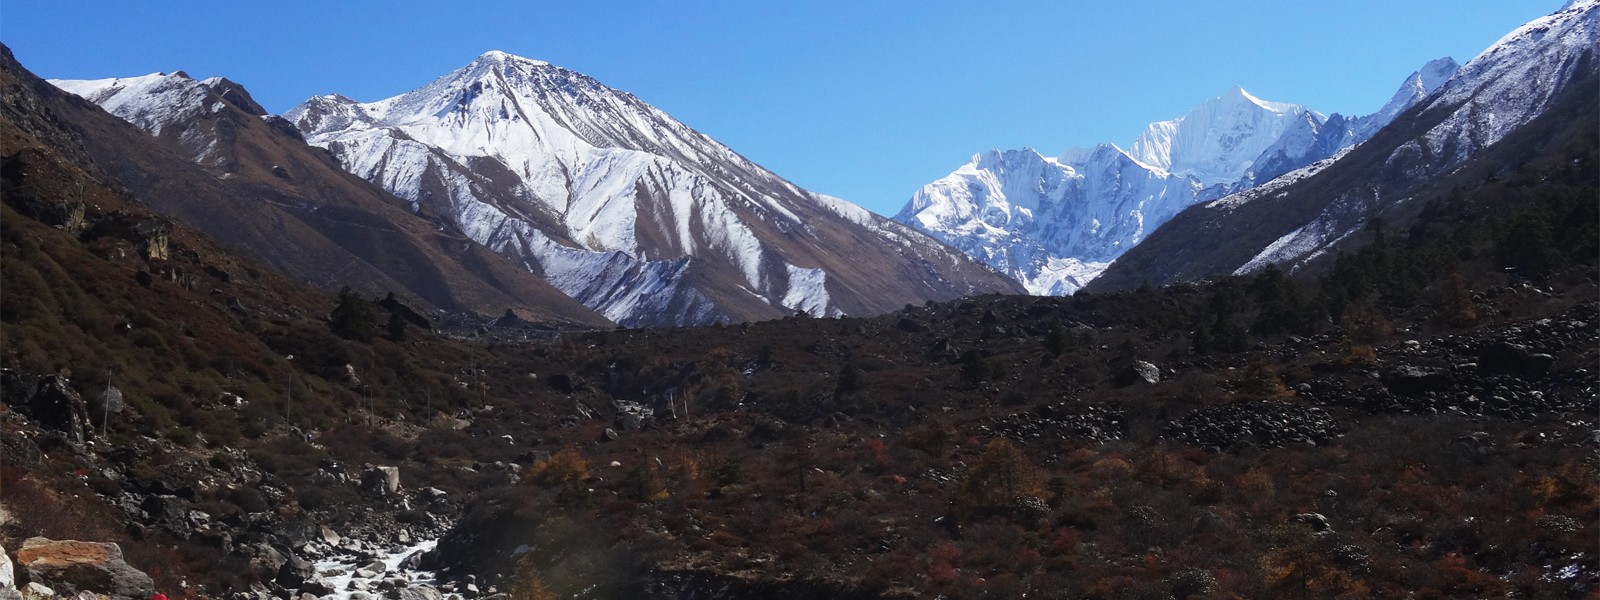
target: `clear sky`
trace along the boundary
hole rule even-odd
[[[246,86],[269,111],[283,112],[311,95],[337,92],[365,102],[403,93],[495,49],[566,66],[635,95],[796,183],[892,216],[921,184],[940,178],[984,149],[1033,147],[1046,154],[1105,141],[1125,146],[1151,121],[1169,119],[1237,84],[1266,100],[1299,103],[1325,113],[1367,114],[1379,108],[1409,74],[1428,60],[1448,55],[1464,63],[1518,25],[1561,8],[1562,0],[989,0],[984,2],[933,0],[604,0],[435,2],[340,0],[266,2],[202,1],[9,0],[0,5],[0,38],[27,68],[46,78],[102,78],[184,70],[194,77],[225,76]]]

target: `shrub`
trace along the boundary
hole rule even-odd
[[[560,499],[567,502],[577,502],[586,498],[588,491],[586,480],[590,477],[588,462],[584,459],[575,446],[568,445],[546,459],[534,464],[529,470],[530,480],[540,485],[557,488]]]
[[[1005,510],[1017,505],[1020,499],[1029,497],[1036,498],[1044,496],[1044,478],[1021,449],[1005,438],[996,438],[987,444],[963,483],[960,494],[960,503],[968,508],[982,511]]]

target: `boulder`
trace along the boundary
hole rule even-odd
[[[17,586],[15,577],[13,564],[4,547],[0,545],[0,590],[15,590]]]
[[[1403,365],[1388,372],[1381,378],[1385,386],[1395,393],[1410,395],[1418,395],[1430,392],[1436,392],[1448,390],[1453,380],[1448,372],[1434,371],[1411,365]]]
[[[1302,513],[1294,516],[1291,520],[1295,522],[1304,524],[1311,528],[1314,532],[1328,532],[1332,531],[1331,525],[1326,517],[1318,513]]]
[[[309,593],[318,598],[334,594],[338,591],[321,578],[314,578],[308,581],[298,589],[303,594]]]
[[[308,519],[301,518],[286,520],[277,525],[275,529],[278,543],[291,548],[299,548],[317,541],[321,541],[323,537],[322,532],[325,528]]]
[[[426,586],[413,586],[393,589],[384,596],[387,598],[401,600],[441,600],[445,597],[440,591],[432,587]]]
[[[400,489],[400,473],[398,467],[388,466],[371,466],[362,473],[359,488],[362,492],[372,496],[379,497],[391,496],[397,494]]]
[[[299,590],[315,578],[316,572],[314,564],[298,556],[290,555],[279,571],[276,581],[279,585],[287,589]]]
[[[387,573],[388,569],[384,562],[377,560],[373,560],[359,567],[353,572],[355,577],[359,579],[375,579]]]
[[[1503,341],[1498,341],[1489,344],[1480,349],[1477,359],[1478,370],[1491,373],[1505,373],[1521,375],[1539,375],[1548,370],[1554,364],[1554,357],[1548,354],[1534,353],[1527,346]]]
[[[643,427],[654,417],[654,410],[639,403],[625,400],[618,399],[613,401],[616,414],[616,425],[623,430],[635,430]]]
[[[258,543],[239,548],[236,552],[243,555],[252,571],[262,580],[274,579],[288,559],[284,554],[270,545],[262,543]]]
[[[1119,372],[1116,377],[1116,385],[1123,387],[1140,383],[1152,384],[1159,383],[1161,379],[1161,373],[1160,368],[1149,362],[1136,360]]]
[[[319,533],[319,540],[331,547],[335,547],[339,546],[341,542],[341,537],[335,531],[328,527],[324,526],[320,526]]]
[[[118,544],[66,540],[57,541],[35,536],[26,540],[16,554],[16,560],[21,572],[29,582],[47,586],[62,595],[83,592],[105,595],[115,599],[143,600],[154,593],[154,582],[149,576],[127,564]]]
[[[52,589],[37,582],[33,582],[26,585],[21,588],[19,597],[23,600],[30,600],[54,598],[57,596],[56,592]]]

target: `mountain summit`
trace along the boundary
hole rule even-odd
[[[1069,295],[1089,283],[1113,261],[1185,207],[1250,188],[1358,144],[1447,81],[1457,68],[1451,58],[1435,60],[1407,79],[1390,103],[1377,113],[1363,117],[1325,116],[1302,106],[1263,100],[1236,86],[1223,95],[1202,102],[1182,117],[1150,124],[1126,150],[1112,144],[1068,150],[1057,157],[1045,157],[1032,150],[981,153],[952,174],[919,189],[894,220],[923,230],[1022,282],[1032,294]]]
[[[911,303],[978,293],[1020,291],[1012,282],[924,235],[842,201],[807,192],[638,99],[571,70],[494,50],[410,93],[363,104],[338,95],[316,96],[285,114],[312,144],[327,148],[349,171],[383,186],[421,211],[444,215],[474,239],[536,272],[578,301],[624,325],[682,325],[776,317],[798,311],[821,315],[877,313]]]
[[[1129,154],[1142,163],[1179,176],[1191,176],[1205,186],[1234,182],[1239,179],[1261,154],[1310,111],[1302,106],[1264,101],[1235,86],[1226,94],[1203,102],[1183,117],[1150,124],[1130,147]]]

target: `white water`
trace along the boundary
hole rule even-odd
[[[435,539],[422,541],[399,550],[381,555],[378,559],[385,565],[385,572],[379,574],[374,578],[361,579],[368,585],[366,593],[368,597],[377,598],[383,595],[377,589],[377,585],[386,578],[398,575],[404,578],[409,586],[436,584],[435,573],[430,571],[410,571],[402,572],[398,570],[399,564],[414,553],[432,550],[439,542]],[[369,559],[357,562],[355,557],[346,555],[331,558],[315,563],[317,577],[321,579],[336,591],[322,598],[345,599],[356,597],[357,591],[348,589],[351,582],[357,579],[353,574],[358,568],[373,561]]]

